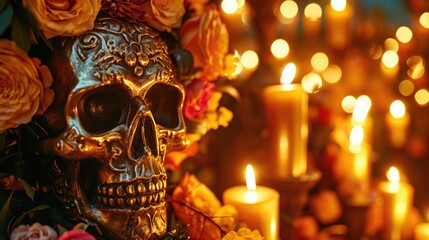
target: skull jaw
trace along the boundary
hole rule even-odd
[[[103,237],[110,239],[126,240],[131,239],[158,239],[166,233],[167,223],[167,218],[165,202],[158,205],[145,208],[141,208],[135,211],[120,209],[100,209],[90,205],[89,207],[91,217],[91,221],[103,233]]]
[[[123,240],[132,239],[157,239],[166,233],[167,227],[167,217],[165,199],[166,175],[162,174],[156,178],[156,183],[150,179],[138,179],[133,182],[133,186],[145,186],[143,190],[136,187],[136,192],[131,196],[125,196],[126,193],[120,193],[118,189],[127,189],[131,184],[111,184],[118,186],[113,193],[103,184],[98,184],[97,197],[88,197],[86,191],[80,186],[79,177],[79,170],[81,163],[74,161],[75,167],[68,167],[69,172],[62,170],[57,165],[54,169],[53,184],[53,190],[57,198],[60,202],[65,213],[75,222],[84,222],[95,228],[95,233],[99,235],[103,238]],[[72,161],[66,161],[67,165]]]

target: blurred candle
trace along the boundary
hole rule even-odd
[[[384,201],[383,212],[383,227],[382,231],[381,236],[383,240],[392,240],[401,239],[401,235],[404,223],[405,222],[410,208],[413,201],[414,188],[409,184],[400,181],[400,176],[399,172],[396,167],[391,167],[387,173],[387,177],[389,181],[384,181],[380,183],[379,188],[382,197]]]
[[[271,188],[263,186],[256,186],[255,178],[253,169],[251,165],[248,165],[246,169],[246,186],[242,185],[229,188],[223,193],[223,200],[224,204],[229,204],[234,206],[238,212],[238,221],[246,224],[251,230],[259,230],[264,239],[271,240],[279,240],[279,193],[275,190]]]
[[[307,39],[316,39],[319,37],[320,33],[322,27],[321,26],[322,9],[319,4],[315,3],[311,3],[306,6],[304,10],[303,27],[304,35],[305,35]]]
[[[391,103],[389,112],[386,116],[386,122],[388,130],[389,136],[389,141],[393,147],[398,148],[403,147],[406,141],[410,120],[410,116],[406,111],[405,106],[403,102],[399,100],[396,100]]]
[[[325,9],[326,23],[326,40],[329,46],[338,49],[342,49],[348,45],[350,41],[352,33],[351,31],[352,27],[353,9],[348,5],[346,0],[331,0],[331,3],[327,5]]]
[[[307,152],[308,122],[307,118],[308,112],[308,96],[299,84],[290,84],[293,80],[295,76],[296,68],[293,63],[289,63],[285,68],[282,75],[281,82],[286,84],[275,85],[264,88],[263,93],[263,99],[265,110],[266,127],[269,133],[267,141],[267,156],[266,165],[272,175],[276,178],[299,177],[307,172]]]
[[[352,167],[352,180],[358,182],[359,189],[355,189],[352,197],[356,200],[365,198],[365,200],[369,193],[370,176],[369,173],[369,147],[367,143],[363,142],[364,136],[364,131],[362,126],[354,126],[350,134],[349,141],[350,141],[349,150],[351,153],[352,157],[351,161],[353,162]]]
[[[380,65],[381,70],[386,78],[393,80],[395,80],[399,70],[399,56],[395,51],[391,50],[388,50],[383,53],[381,60]]]

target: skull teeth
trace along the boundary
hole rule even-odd
[[[161,179],[156,179],[149,181],[145,182],[131,183],[127,185],[119,184],[109,184],[101,185],[97,187],[97,202],[109,207],[129,208],[136,207],[147,207],[153,205],[157,205],[163,202],[165,195],[166,179],[165,177]]]

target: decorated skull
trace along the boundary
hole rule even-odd
[[[94,29],[76,37],[64,39],[55,48],[50,68],[55,79],[56,100],[51,108],[44,116],[47,122],[57,130],[59,135],[44,142],[44,149],[60,158],[55,163],[53,174],[53,190],[67,214],[74,220],[88,223],[96,229],[99,235],[111,239],[151,239],[161,237],[167,230],[165,201],[166,173],[163,163],[167,151],[186,147],[184,120],[182,114],[182,108],[184,97],[183,87],[177,81],[173,65],[167,51],[167,46],[158,33],[142,23],[131,23],[108,17],[98,17]]]

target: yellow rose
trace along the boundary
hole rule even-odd
[[[235,223],[237,212],[235,208],[229,205],[221,206],[220,202],[215,195],[206,185],[202,183],[193,175],[186,173],[181,180],[179,184],[175,189],[173,193],[173,208],[176,216],[183,222],[189,225],[189,234],[192,239],[199,239],[203,240],[216,239],[221,239],[221,232],[219,226],[224,231],[229,231],[235,227]]]
[[[224,58],[228,50],[229,38],[226,26],[222,21],[221,16],[215,5],[211,5],[207,8],[206,8],[203,14],[198,16],[193,17],[187,20],[183,25],[180,32],[180,42],[182,47],[188,50],[193,54],[195,67],[199,67],[203,69],[203,75],[209,80],[214,80],[225,73],[224,66]]]
[[[16,45],[15,42],[7,40],[0,40],[0,132],[10,128],[14,128],[22,124],[29,123],[35,114],[42,114],[51,103],[53,99],[54,93],[49,87],[52,82],[52,77],[47,67],[40,66],[40,60],[35,58],[30,59],[27,54]]]
[[[57,36],[72,36],[77,35],[93,28],[95,19],[101,7],[101,0],[27,0],[23,0],[23,6],[31,12],[37,20],[39,28],[47,39]]]
[[[12,231],[10,238],[12,240],[31,240],[36,239],[53,240],[57,239],[57,233],[50,227],[46,225],[41,226],[41,224],[37,222],[30,226],[28,225],[20,225]]]
[[[145,13],[145,18],[148,24],[152,27],[160,31],[166,31],[170,32],[174,28],[178,28],[181,26],[182,18],[185,13],[185,9],[183,0],[151,0],[143,5],[143,9]]]

